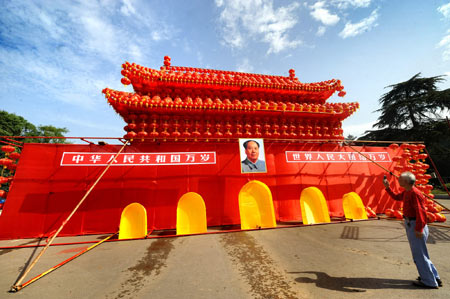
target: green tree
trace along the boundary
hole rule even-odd
[[[68,133],[68,130],[65,128],[61,128],[55,127],[51,125],[40,125],[36,127],[35,125],[29,122],[24,118],[13,113],[9,113],[0,109],[0,136],[31,136],[64,137],[64,134]],[[26,142],[51,143],[66,143],[66,139],[62,138],[39,138],[35,139],[27,138],[21,138],[16,140]]]
[[[36,126],[35,126],[22,117],[15,114],[6,112],[7,111],[0,110],[0,136],[36,136],[38,133]]]
[[[423,123],[442,118],[440,114],[450,108],[450,89],[442,91],[437,90],[437,84],[444,81],[443,76],[438,76],[426,78],[420,77],[420,72],[408,80],[400,83],[388,86],[391,90],[382,96],[379,101],[382,107],[375,112],[381,112],[378,122],[373,126],[377,128],[388,128],[392,129],[407,128],[417,128]]]
[[[450,177],[450,126],[446,117],[449,113],[450,105],[450,89],[438,90],[437,84],[445,80],[442,76],[437,76],[426,78],[420,77],[420,73],[415,75],[410,79],[404,82],[388,86],[390,90],[382,96],[379,100],[381,108],[375,111],[381,113],[377,123],[372,127],[376,129],[369,131],[359,139],[366,140],[375,140],[379,141],[383,140],[404,141],[424,141],[432,158],[436,163],[439,171],[443,176]]]
[[[29,122],[24,118],[15,114],[0,110],[0,136],[36,136],[59,137],[64,137],[64,134],[69,132],[66,128],[60,128],[49,125],[40,125],[36,127],[35,125]],[[66,143],[66,139],[62,138],[16,138],[15,140],[23,142],[53,143]],[[6,177],[12,175],[12,172],[8,169],[0,169],[1,174]],[[9,191],[9,183],[1,185],[1,190]],[[0,151],[0,158],[4,158],[6,154],[2,151]],[[13,143],[9,140],[1,138],[0,139],[8,143]],[[0,143],[0,146],[5,145],[5,143]],[[21,148],[16,148],[19,153]]]
[[[38,128],[39,136],[54,137],[64,137],[64,134],[68,133],[68,130],[65,128],[59,128],[49,125],[39,125]],[[46,143],[66,143],[66,139],[60,138],[62,139],[56,138],[41,138],[37,140],[39,141],[37,142]]]

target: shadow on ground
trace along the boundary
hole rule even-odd
[[[316,275],[316,279],[306,276],[301,276],[296,278],[295,281],[299,283],[314,283],[317,287],[330,290],[345,292],[366,292],[367,289],[415,289],[411,280],[405,280],[381,278],[371,278],[349,277],[334,277],[327,274],[328,273],[313,271],[304,271],[302,272],[287,272],[291,274],[312,274]]]

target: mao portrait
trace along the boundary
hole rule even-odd
[[[240,146],[241,168],[241,173],[267,173],[266,166],[264,150],[264,144],[262,139],[240,139],[239,142]]]

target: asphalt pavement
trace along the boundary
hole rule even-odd
[[[445,285],[437,290],[419,289],[411,284],[418,276],[410,251],[402,223],[394,220],[367,221],[254,231],[104,243],[16,293],[7,292],[25,266],[41,249],[32,248],[0,250],[0,298],[234,298],[359,298],[363,296],[367,298],[450,298],[450,228],[430,226],[429,253]],[[51,246],[26,279],[29,279],[86,248],[89,244]],[[85,237],[58,238],[56,242],[101,239],[106,236],[83,236]],[[36,242],[35,240],[0,241],[0,247]]]

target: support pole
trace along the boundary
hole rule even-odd
[[[113,234],[94,244],[71,257],[56,265],[42,273],[38,275],[26,282],[21,285],[20,284],[20,289],[16,290],[18,291],[41,278],[46,275],[62,266],[80,256],[85,253],[94,248],[113,237],[113,236],[117,234],[117,232]]]
[[[20,277],[15,284],[11,287],[10,292],[17,292],[22,288],[21,283],[29,272],[35,265],[45,252],[64,227],[88,196],[104,175],[119,155],[124,149],[128,144],[127,140],[122,147],[108,164],[106,167],[94,183],[85,194],[80,201],[67,218],[63,221],[61,225],[55,233],[47,244]]]

